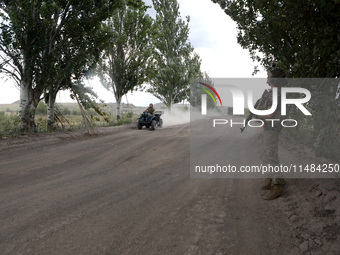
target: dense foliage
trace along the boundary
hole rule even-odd
[[[25,0],[11,1],[5,0],[0,2],[0,70],[15,79],[20,87],[20,114],[21,130],[26,131],[35,130],[34,116],[36,108],[40,100],[44,97],[48,103],[49,123],[53,125],[53,108],[56,95],[59,90],[69,88],[73,81],[78,79],[89,67],[95,63],[105,43],[106,36],[100,28],[103,20],[107,19],[115,9],[123,5],[123,1],[104,0],[64,1],[57,0],[39,1],[31,1]],[[136,0],[128,3],[141,2]]]
[[[106,89],[110,90],[112,89],[117,103],[116,114],[118,120],[121,116],[121,100],[124,95],[142,85],[148,78],[149,63],[152,56],[152,47],[153,21],[151,17],[146,14],[147,8],[143,3],[138,8],[132,7],[124,6],[115,10],[112,16],[103,24],[103,28],[108,32],[109,42],[108,46],[104,49],[97,69],[97,73],[100,78],[101,82]]]
[[[179,6],[176,0],[153,0],[154,7],[157,12],[156,19],[157,33],[154,38],[154,46],[155,48],[153,66],[153,74],[150,82],[152,87],[149,90],[153,95],[161,100],[169,108],[174,104],[187,99],[190,92],[190,81],[199,74],[200,68],[200,59],[198,55],[194,53],[193,48],[188,39],[189,35],[189,30],[188,26],[189,18],[188,16],[185,21],[180,17]]]
[[[286,0],[278,1],[256,0],[211,0],[220,5],[223,10],[237,23],[238,33],[237,39],[241,46],[248,49],[253,59],[258,61],[266,68],[274,60],[286,73],[287,77],[302,78],[322,78],[306,84],[300,84],[312,92],[312,98],[308,105],[312,113],[312,118],[303,118],[298,111],[291,111],[292,116],[300,119],[304,124],[299,131],[303,134],[313,129],[312,139],[317,152],[321,155],[336,157],[340,152],[340,118],[339,99],[335,97],[339,84],[336,80],[330,81],[324,78],[340,78],[340,1],[324,0],[290,1]]]

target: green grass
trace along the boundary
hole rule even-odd
[[[145,107],[137,107],[130,105],[122,104],[122,114],[121,119],[117,120],[116,117],[116,105],[113,103],[108,103],[103,109],[107,114],[107,120],[100,116],[92,110],[87,111],[88,116],[91,118],[91,125],[94,127],[105,127],[122,125],[136,122],[141,113],[145,110]],[[0,139],[5,137],[9,138],[16,137],[21,135],[20,128],[19,113],[19,103],[14,104],[0,104]],[[80,129],[85,127],[78,105],[75,103],[58,103],[57,108],[64,118],[63,123],[55,124],[54,131],[63,130],[63,129],[70,130]],[[37,128],[36,132],[41,133],[50,132],[47,128],[47,107],[45,103],[40,102],[38,106],[35,118],[35,121]]]
[[[20,130],[19,126],[20,124],[19,115],[8,115],[2,114],[5,112],[0,112],[0,139],[7,137],[16,137],[20,135]]]
[[[87,111],[88,116],[90,116],[92,126],[97,127],[103,126],[103,127],[123,125],[135,122],[144,108],[138,107],[123,108],[121,119],[117,120],[115,114],[116,109],[114,104],[109,104],[104,110],[108,113],[107,120],[93,111]],[[5,137],[9,138],[16,137],[21,135],[20,128],[19,113],[18,115],[19,108],[19,104],[2,104],[0,107],[0,139]],[[64,104],[58,104],[59,109],[65,119],[62,124],[59,123],[55,125],[54,129],[55,131],[64,129],[71,130],[83,128],[85,127],[82,116],[77,104],[73,103],[68,103]],[[41,110],[40,108],[39,114],[36,114],[35,119],[38,133],[50,132],[47,129],[47,121],[46,110]]]

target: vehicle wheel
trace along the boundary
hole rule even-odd
[[[156,122],[155,120],[152,120],[151,125],[151,130],[155,130]]]
[[[142,129],[142,125],[139,120],[137,124],[138,129]]]
[[[161,128],[163,127],[163,120],[161,119],[160,118],[158,126]]]

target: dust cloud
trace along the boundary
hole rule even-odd
[[[163,110],[163,113],[161,117],[163,119],[163,123],[164,127],[183,124],[191,122],[190,121],[190,111],[188,107],[189,106],[183,105],[185,106],[181,105],[180,106],[174,105],[170,110],[168,109]]]

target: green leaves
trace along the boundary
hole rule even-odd
[[[147,8],[144,4],[140,4],[137,9],[133,6],[124,6],[114,11],[112,17],[104,23],[102,29],[107,31],[108,42],[103,51],[97,70],[101,82],[106,89],[112,89],[114,93],[117,102],[121,101],[122,96],[142,85],[147,80],[149,69],[148,67],[152,52],[152,46],[153,22],[152,18],[146,14]]]
[[[169,107],[173,104],[180,102],[188,98],[190,89],[189,88],[190,81],[199,73],[200,63],[199,56],[193,52],[193,48],[188,40],[189,32],[188,23],[190,18],[186,16],[186,22],[180,16],[178,4],[176,0],[167,1],[153,0],[155,10],[157,11],[156,20],[157,32],[154,36],[154,44],[155,50],[154,55],[154,59],[152,64],[153,72],[150,83],[152,87],[148,91],[163,102]]]
[[[237,41],[245,48],[249,50],[254,59],[259,59],[262,65],[267,66],[273,60],[281,62],[282,66],[290,77],[336,77],[340,75],[340,64],[338,60],[340,56],[337,52],[337,47],[340,43],[340,38],[338,34],[340,30],[340,6],[333,1],[322,0],[320,1],[287,1],[289,0],[269,2],[265,0],[258,0],[254,1],[244,0],[237,1],[229,0],[213,0],[213,2],[220,4],[221,8],[236,22],[239,30]]]
[[[277,1],[257,0],[253,1],[247,0],[213,0],[213,2],[220,4],[221,8],[236,22],[239,31],[237,39],[241,46],[248,49],[253,59],[258,61],[264,66],[268,66],[274,59],[281,68],[285,70],[288,77],[321,78],[329,77],[340,78],[340,52],[339,48],[340,42],[340,6],[337,1],[322,0],[318,1],[291,1],[285,0]],[[339,144],[339,102],[335,102],[335,92],[330,92],[329,88],[336,88],[338,84],[324,86],[320,85],[306,84],[305,87],[310,90],[313,96],[309,104],[312,109],[313,121],[305,119],[309,126],[314,128],[314,136],[318,141],[316,149],[322,156],[337,155]],[[309,132],[308,128],[302,131]]]
[[[122,0],[85,0],[81,1],[63,0],[30,1],[26,0],[14,1],[0,1],[0,48],[1,54],[0,65],[3,71],[8,75],[17,79],[20,86],[25,89],[21,97],[27,104],[37,104],[41,99],[41,95],[49,95],[50,100],[54,98],[59,90],[70,88],[73,78],[80,79],[84,72],[89,69],[97,62],[101,52],[107,42],[107,36],[106,31],[100,29],[102,22],[112,15],[113,11],[127,3]],[[141,0],[130,0],[129,4],[141,7]],[[22,118],[26,118],[26,122],[30,122],[33,118],[24,115],[27,110],[22,109]],[[31,108],[30,105],[23,105],[22,107]]]

